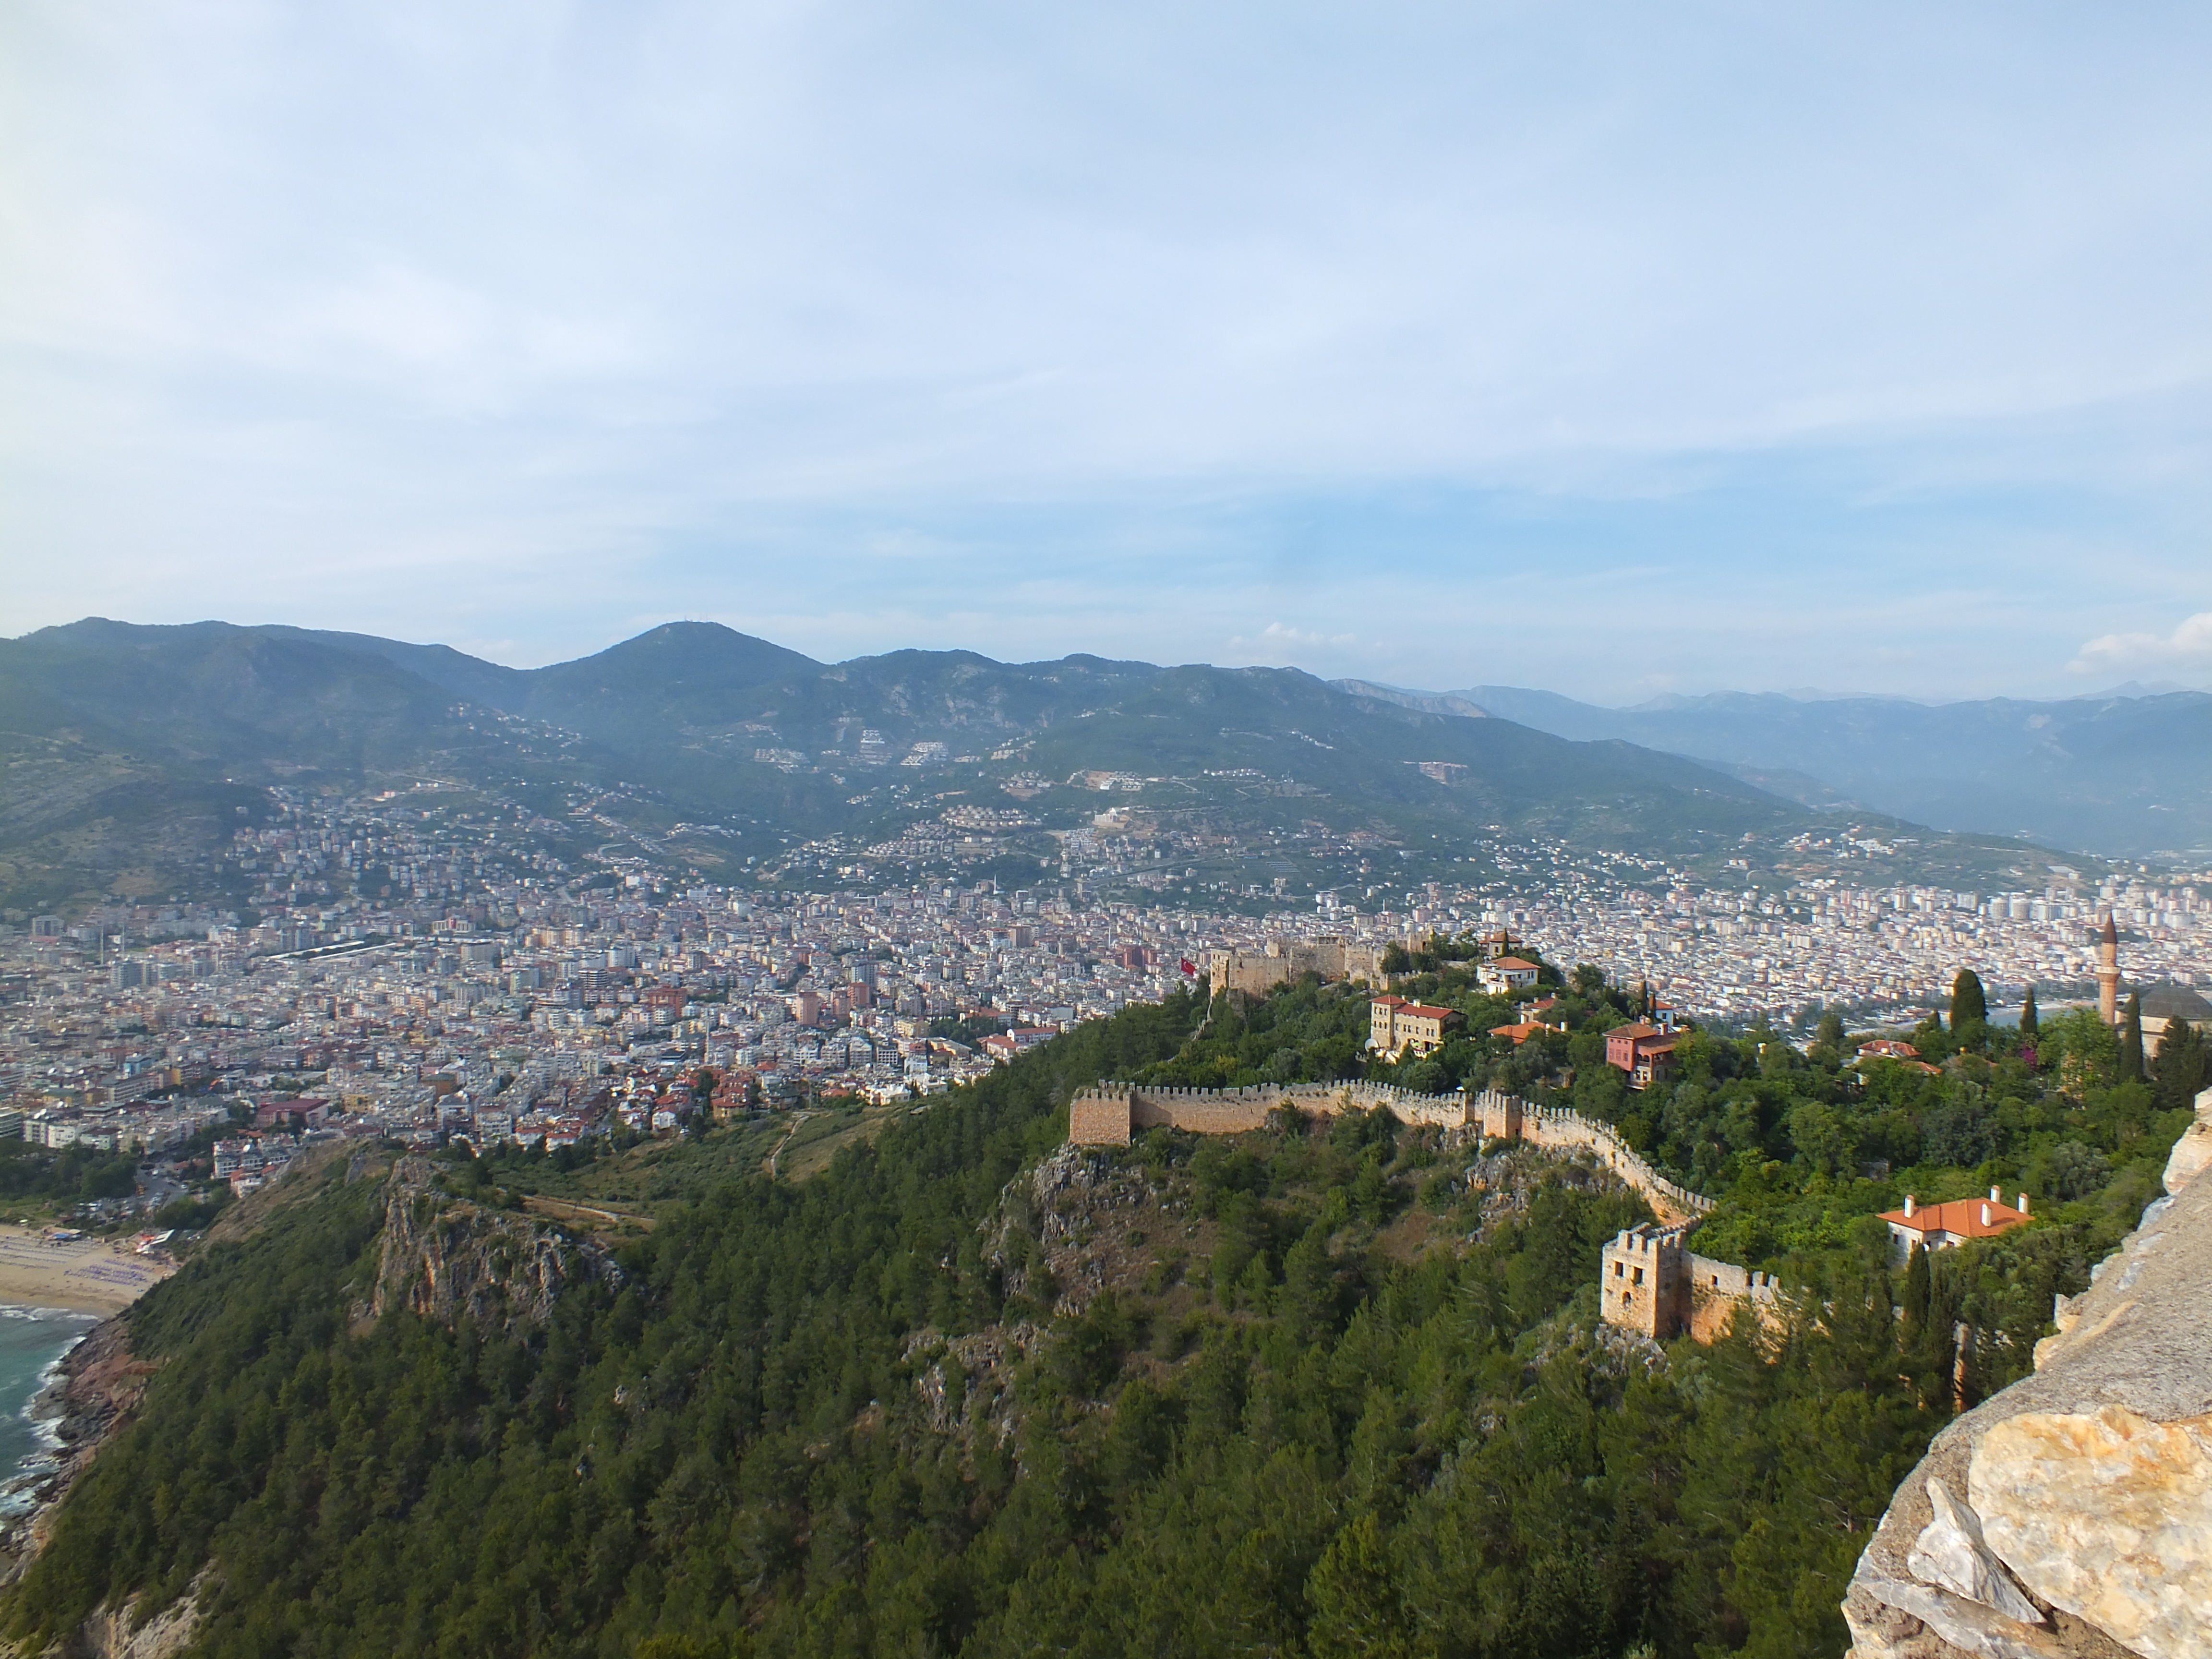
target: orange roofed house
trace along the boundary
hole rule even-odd
[[[1633,1088],[1642,1089],[1663,1079],[1673,1067],[1677,1034],[1638,1021],[1613,1028],[1606,1033],[1606,1062],[1626,1073]]]
[[[1540,972],[1538,964],[1508,954],[1479,963],[1477,969],[1478,984],[1482,990],[1492,994],[1503,994],[1510,991],[1533,988],[1537,984]]]
[[[1455,1010],[1413,1003],[1391,994],[1370,1000],[1370,1049],[1395,1057],[1410,1049],[1414,1054],[1426,1055],[1442,1046],[1449,1030],[1462,1023],[1464,1017]]]
[[[1916,1242],[1928,1251],[1956,1247],[1971,1239],[1997,1236],[2029,1220],[2029,1197],[2024,1191],[2017,1194],[2016,1206],[2002,1203],[1999,1188],[1992,1185],[1986,1199],[1963,1200],[1923,1206],[1908,1193],[1901,1210],[1882,1213],[1881,1218],[1889,1225],[1895,1255],[1904,1260]]]

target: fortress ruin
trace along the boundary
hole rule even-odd
[[[1383,982],[1381,963],[1384,947],[1327,936],[1310,940],[1285,937],[1270,939],[1261,952],[1224,947],[1207,952],[1206,963],[1212,994],[1218,996],[1228,990],[1259,995],[1314,973],[1327,982],[1355,978],[1378,985]]]
[[[1108,1082],[1077,1091],[1069,1106],[1069,1142],[1080,1146],[1127,1146],[1138,1131],[1163,1126],[1202,1134],[1236,1134],[1263,1128],[1271,1113],[1285,1108],[1322,1118],[1349,1110],[1387,1110],[1404,1124],[1468,1132],[1483,1140],[1507,1140],[1555,1150],[1589,1152],[1642,1194],[1662,1220],[1626,1230],[1601,1251],[1601,1314],[1606,1322],[1660,1340],[1686,1333],[1702,1344],[1721,1333],[1735,1307],[1749,1306],[1767,1319],[1778,1310],[1779,1291],[1771,1275],[1694,1255],[1683,1245],[1689,1229],[1714,1208],[1713,1201],[1659,1175],[1610,1127],[1567,1109],[1530,1106],[1516,1097],[1492,1091],[1425,1096],[1383,1084],[1340,1081],[1214,1090]]]
[[[1481,1139],[1524,1142],[1552,1150],[1589,1150],[1643,1195],[1668,1224],[1688,1225],[1711,1211],[1712,1200],[1688,1191],[1656,1172],[1608,1126],[1585,1119],[1571,1109],[1530,1106],[1516,1097],[1493,1091],[1425,1095],[1390,1085],[1358,1080],[1213,1090],[1106,1082],[1078,1091],[1070,1103],[1069,1141],[1075,1145],[1127,1146],[1137,1131],[1164,1126],[1200,1133],[1233,1134],[1261,1129],[1272,1112],[1285,1106],[1315,1116],[1331,1116],[1347,1109],[1389,1111],[1404,1124],[1474,1132]]]
[[[1607,1322],[1658,1340],[1686,1334],[1706,1345],[1726,1329],[1730,1315],[1739,1307],[1748,1306],[1764,1321],[1778,1314],[1779,1286],[1770,1274],[1698,1255],[1685,1249],[1686,1229],[1641,1224],[1624,1231],[1602,1249],[1600,1275],[1602,1316]]]

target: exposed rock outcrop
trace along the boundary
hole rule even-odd
[[[210,1575],[204,1568],[179,1598],[141,1624],[137,1620],[138,1597],[131,1597],[118,1607],[101,1608],[80,1626],[73,1651],[89,1659],[173,1659],[188,1646],[198,1630],[202,1597]]]
[[[2166,1167],[2167,1195],[2151,1206],[2118,1252],[2098,1267],[2089,1289],[2056,1309],[2058,1334],[2038,1345],[2035,1371],[1948,1425],[1899,1489],[1862,1558],[1844,1607],[1857,1659],[1945,1659],[1957,1652],[2002,1659],[2212,1659],[2212,1090]]]
[[[427,1158],[402,1158],[391,1175],[380,1269],[372,1301],[358,1312],[375,1317],[398,1307],[448,1324],[464,1316],[483,1328],[510,1328],[519,1324],[543,1324],[564,1287],[580,1282],[622,1283],[621,1270],[600,1247],[546,1227],[523,1214],[492,1210],[446,1195],[434,1188],[435,1168]]]

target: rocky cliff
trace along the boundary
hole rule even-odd
[[[436,1167],[420,1157],[405,1157],[392,1170],[379,1273],[372,1300],[356,1313],[375,1317],[398,1307],[447,1324],[464,1316],[484,1329],[544,1322],[563,1287],[596,1279],[619,1285],[622,1271],[597,1243],[574,1239],[519,1212],[494,1210],[445,1194],[435,1187]]]
[[[2212,1659],[2212,1090],[2166,1166],[2166,1191],[2115,1255],[2099,1266],[2089,1289],[2056,1309],[2057,1333],[2038,1346],[2035,1372],[1949,1425],[1898,1492],[1860,1562],[1844,1606],[1857,1659],[1948,1659],[1954,1653],[2014,1659]]]

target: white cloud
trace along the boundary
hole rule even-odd
[[[2146,667],[2212,668],[2212,611],[2191,615],[2166,635],[2146,632],[2110,632],[2087,641],[2069,666],[2071,672],[2091,673]]]
[[[1917,691],[2011,690],[2154,602],[2194,605],[2212,459],[2211,9],[1878,1],[1851,8],[1518,4],[1023,6],[642,0],[629,7],[252,0],[16,0],[0,17],[0,633],[121,609],[144,622],[221,615],[511,641],[521,660],[607,643],[616,619],[719,613],[830,657],[909,643],[1187,658],[1224,648],[1413,684],[1522,679],[1597,690],[1912,679]]]

